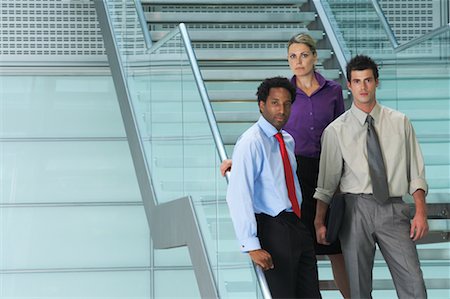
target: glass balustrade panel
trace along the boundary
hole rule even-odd
[[[190,196],[193,200],[196,213],[220,295],[229,298],[258,298],[260,292],[251,262],[247,255],[240,253],[225,201],[226,182],[219,172],[220,161],[214,140],[191,65],[187,53],[185,44],[178,29],[170,33],[164,40],[154,44],[150,50],[146,52],[139,28],[138,20],[132,3],[121,1],[108,1],[108,7],[111,17],[128,89],[141,143],[144,149],[146,159],[158,204],[186,196]],[[192,281],[193,275],[192,265],[186,247],[166,250],[154,250],[155,268],[170,267],[172,275],[179,277],[180,287],[186,288],[185,294],[192,294],[193,283],[181,284],[183,276],[190,277],[187,281]],[[157,294],[167,293],[173,296],[183,293],[164,286],[163,279],[168,272],[158,272],[155,276],[160,283],[154,285]]]

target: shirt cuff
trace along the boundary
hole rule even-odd
[[[249,251],[261,249],[261,246],[258,238],[257,237],[253,237],[251,238],[243,240],[240,240],[240,247],[242,252],[249,252]]]
[[[320,200],[326,203],[326,204],[330,204],[331,200],[332,197],[329,195],[328,194],[325,190],[320,188],[316,188],[316,192],[315,192],[313,197],[316,199]]]
[[[428,192],[428,186],[426,182],[423,178],[417,178],[413,180],[412,180],[409,185],[409,193],[412,195],[416,190],[420,189],[424,190],[426,196]]]

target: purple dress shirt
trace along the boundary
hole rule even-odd
[[[283,129],[293,136],[295,143],[295,154],[308,157],[319,158],[321,145],[320,141],[324,129],[335,119],[345,111],[341,85],[331,80],[326,80],[320,73],[315,72],[315,76],[319,84],[319,88],[309,97],[301,89],[296,88],[296,98],[291,108],[291,114],[288,121]],[[296,76],[291,77],[291,83],[296,86]]]

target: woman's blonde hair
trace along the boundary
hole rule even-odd
[[[315,55],[317,53],[316,48],[316,42],[310,35],[303,33],[293,36],[288,42],[288,44],[287,48],[289,49],[290,46],[295,43],[302,44],[304,44],[308,46],[313,54]]]

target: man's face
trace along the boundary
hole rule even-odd
[[[279,131],[286,123],[289,117],[291,111],[291,107],[292,101],[289,91],[284,88],[279,87],[269,89],[269,94],[266,102],[260,101],[259,106],[261,112],[264,118],[270,123]]]
[[[353,95],[354,103],[357,107],[366,106],[364,107],[370,106],[374,104],[376,100],[376,88],[378,85],[378,79],[375,79],[373,72],[370,68],[365,70],[355,70],[351,71],[351,78],[350,82],[347,82],[347,86],[351,91]]]

